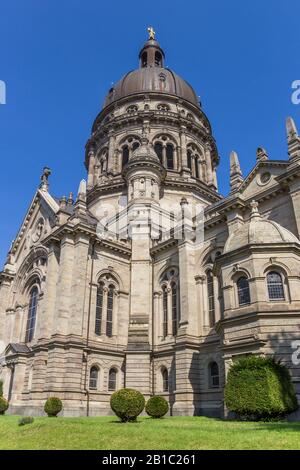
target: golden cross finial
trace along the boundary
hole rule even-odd
[[[154,40],[155,38],[155,34],[156,34],[152,26],[149,26],[147,29],[147,30],[149,34],[149,39]]]

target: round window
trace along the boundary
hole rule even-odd
[[[260,175],[260,183],[262,184],[266,184],[270,181],[271,177],[271,174],[269,172],[265,172]]]

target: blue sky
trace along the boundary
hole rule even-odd
[[[106,91],[127,71],[138,66],[138,51],[146,38],[146,27],[152,24],[157,32],[157,37],[166,54],[166,65],[173,69],[193,85],[211,122],[221,158],[218,176],[221,193],[228,194],[229,154],[232,149],[238,151],[244,175],[248,173],[255,162],[255,149],[261,145],[268,150],[270,158],[279,159],[287,158],[285,127],[285,117],[292,114],[300,129],[300,107],[291,103],[291,83],[300,78],[299,63],[299,28],[300,4],[298,0],[253,0],[245,2],[238,0],[208,0],[122,1],[106,2],[95,0],[0,0],[0,80],[5,81],[7,88],[7,105],[0,105],[0,144],[1,166],[0,204],[1,216],[0,245],[0,265],[4,261],[10,242],[14,238],[37,186],[43,165],[53,168],[50,190],[56,197],[77,190],[79,180],[86,175],[83,164],[85,143],[89,136],[93,120],[101,108]]]

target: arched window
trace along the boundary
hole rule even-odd
[[[162,371],[162,380],[163,388],[163,392],[168,392],[169,390],[169,377],[168,372],[166,368],[163,368]]]
[[[267,274],[267,281],[269,300],[284,300],[285,298],[282,277],[278,272],[272,271]]]
[[[160,52],[156,51],[155,54],[155,65],[161,67],[162,61],[162,56]]]
[[[173,169],[174,167],[174,162],[173,158],[174,150],[172,145],[171,144],[167,144],[166,146],[166,150],[167,168],[169,169]]]
[[[165,338],[168,334],[168,294],[166,286],[164,286],[163,289],[163,337]]]
[[[175,336],[177,333],[180,316],[179,290],[178,269],[174,267],[169,269],[162,274],[160,281],[162,285],[162,317],[161,315],[162,322],[163,338],[165,338],[169,335]]]
[[[107,301],[107,317],[106,330],[106,334],[108,337],[112,337],[113,329],[113,314],[114,294],[114,289],[115,289],[113,285],[110,285],[109,287]]]
[[[172,330],[173,336],[176,336],[178,327],[178,321],[177,302],[177,287],[175,283],[172,283],[171,287],[172,297]]]
[[[214,287],[214,282],[213,275],[211,270],[207,270],[207,288],[208,300],[209,320],[209,325],[210,327],[214,326],[215,322],[215,308]]]
[[[161,164],[163,163],[163,147],[161,143],[160,142],[156,142],[154,146],[154,149],[159,159]]]
[[[243,276],[238,279],[237,283],[238,301],[240,306],[246,305],[250,303],[250,295],[249,284],[248,279],[244,276]]]
[[[30,295],[28,311],[27,323],[26,327],[25,342],[31,342],[34,336],[35,327],[38,301],[38,289],[35,285],[30,292]]]
[[[109,372],[108,389],[110,391],[115,391],[116,389],[117,371],[115,368],[111,368]]]
[[[132,146],[132,151],[134,151],[138,148],[139,148],[140,145],[139,142],[134,142]]]
[[[124,147],[123,145],[122,152],[122,168],[128,163],[129,157],[129,148],[126,144]]]
[[[199,162],[198,158],[195,158],[195,176],[198,180],[199,179],[199,175],[198,160]]]
[[[96,366],[92,366],[90,370],[89,385],[89,389],[96,390],[98,387],[98,381],[99,371],[97,367]]]
[[[219,368],[217,363],[215,362],[211,362],[209,365],[209,386],[212,388],[219,387]]]
[[[141,57],[141,63],[142,67],[146,67],[147,65],[147,52],[143,52],[143,53]]]
[[[190,150],[188,150],[187,153],[187,164],[189,169],[192,170],[192,155]]]
[[[96,306],[96,310],[95,329],[95,334],[97,335],[101,335],[102,318],[103,300],[104,287],[103,283],[100,283],[97,289]]]

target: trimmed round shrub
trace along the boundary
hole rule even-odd
[[[1,397],[0,398],[0,415],[4,415],[9,406],[9,404],[7,400],[5,398]]]
[[[47,417],[56,417],[58,413],[62,410],[63,404],[62,406],[62,402],[59,398],[55,397],[51,397],[49,398],[48,398],[45,404],[44,409],[45,413],[49,416]]]
[[[169,409],[169,407],[168,403],[166,399],[160,396],[153,396],[147,401],[145,409],[146,413],[153,418],[161,418],[165,415],[166,415]]]
[[[4,381],[0,380],[0,397],[4,396],[3,395],[3,382]]]
[[[18,422],[18,426],[23,426],[28,424],[32,424],[34,422],[34,418],[29,416],[23,416],[25,417],[21,417]]]
[[[136,419],[140,414],[143,410],[145,406],[145,400],[143,396],[139,391],[132,389],[124,388],[120,390],[113,393],[110,400],[110,405],[113,412],[120,418],[122,422],[131,422],[136,421]]]
[[[288,369],[275,359],[251,355],[237,360],[232,365],[228,373],[227,382],[225,389],[225,403],[228,409],[244,419],[257,421],[262,420],[275,420],[282,419],[288,414],[297,410],[298,406],[297,400],[295,392]]]

